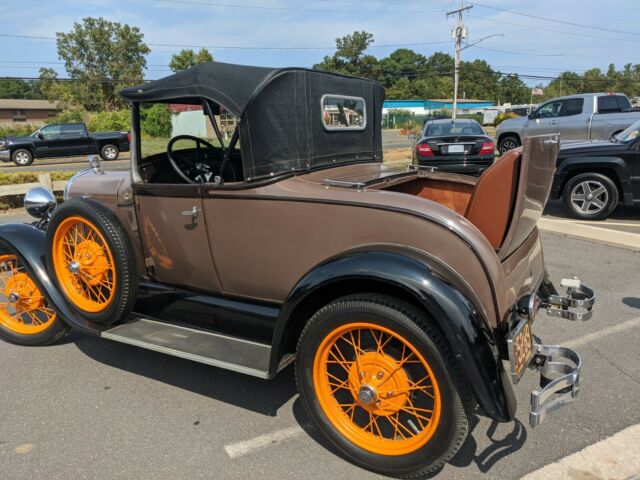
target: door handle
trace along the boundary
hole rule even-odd
[[[190,210],[189,210],[181,212],[181,215],[190,217],[194,220],[197,218],[201,210],[195,206]]]

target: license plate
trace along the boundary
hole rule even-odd
[[[448,149],[448,153],[464,153],[464,146],[462,145],[449,145]]]
[[[522,319],[517,325],[511,333],[507,341],[511,366],[511,372],[514,383],[517,383],[531,361],[533,354],[533,345],[530,321],[527,319]]]

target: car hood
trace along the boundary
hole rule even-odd
[[[628,145],[611,141],[607,139],[599,139],[597,140],[585,140],[563,141],[559,152],[559,156],[576,155],[585,155],[600,152],[612,152],[626,150]]]

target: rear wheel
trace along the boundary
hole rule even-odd
[[[499,151],[501,155],[520,146],[521,144],[520,140],[515,136],[506,136],[500,140],[499,145]]]
[[[599,220],[607,218],[615,209],[619,200],[618,190],[615,184],[608,176],[597,173],[584,173],[575,176],[569,180],[565,186],[563,193],[563,200],[571,215],[577,218],[588,220]]]
[[[105,324],[112,324],[125,318],[131,310],[135,301],[138,281],[136,265],[128,239],[114,214],[98,203],[84,199],[72,199],[65,202],[54,211],[47,230],[47,257],[48,267],[55,277],[64,296],[78,314],[93,322]]]
[[[320,429],[339,450],[355,463],[376,472],[407,478],[427,474],[441,468],[459,449],[466,437],[468,428],[469,395],[466,383],[446,343],[424,315],[408,304],[381,295],[361,295],[338,299],[317,312],[305,327],[298,344],[296,372],[298,387],[303,402]]]
[[[9,341],[17,344],[34,346],[39,345],[46,345],[54,342],[64,335],[67,329],[63,322],[59,319],[57,313],[49,304],[20,259],[15,254],[1,253],[0,258],[0,336]]]
[[[100,156],[106,161],[111,161],[116,160],[119,156],[119,151],[118,147],[112,144],[107,144],[102,147],[100,152]]]
[[[29,150],[25,149],[18,149],[13,152],[12,156],[12,160],[14,164],[21,167],[24,166],[28,166],[32,164],[34,159],[33,154]]]

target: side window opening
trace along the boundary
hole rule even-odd
[[[584,100],[583,98],[575,98],[571,99],[565,100],[565,104],[562,116],[570,116],[577,115],[581,114],[583,110]]]
[[[364,99],[360,97],[351,97],[347,96],[326,94],[322,96],[321,103],[322,120],[325,129],[330,131],[335,130],[345,130],[360,131],[366,129],[366,107]]]

